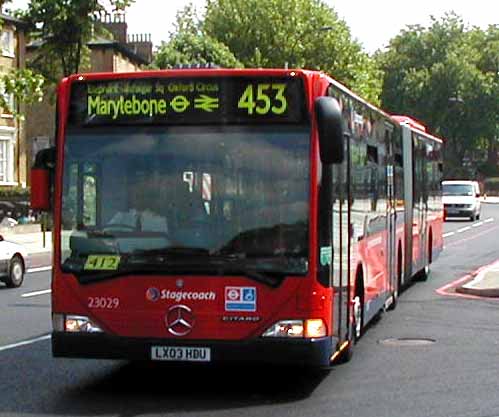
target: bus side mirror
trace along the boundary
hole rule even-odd
[[[340,108],[337,100],[331,97],[318,97],[315,101],[315,111],[319,136],[319,151],[322,164],[338,164],[344,162],[344,147],[343,138],[342,117]]]
[[[55,147],[44,149],[39,151],[36,156],[34,165],[31,171],[31,209],[46,211],[50,210],[51,190],[51,173],[55,166]]]

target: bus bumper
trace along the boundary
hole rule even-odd
[[[74,333],[52,332],[52,351],[54,357],[86,358],[97,359],[113,359],[150,361],[153,347],[157,346],[174,347],[196,347],[209,348],[211,353],[210,363],[238,362],[261,363],[281,365],[297,365],[309,367],[326,367],[330,365],[330,358],[336,347],[336,338],[329,337],[310,339],[267,339],[263,338],[244,341],[188,340],[154,339],[121,337],[98,333]]]

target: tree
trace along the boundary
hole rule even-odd
[[[2,93],[0,96],[0,108],[11,114],[17,119],[22,119],[23,115],[16,103],[31,104],[42,100],[43,94],[42,88],[44,83],[44,78],[40,75],[28,69],[22,68],[14,68],[0,75],[0,86]],[[10,0],[0,1],[0,6],[10,2]],[[0,30],[2,26],[2,22],[0,18]],[[13,97],[13,102],[8,98]]]
[[[490,41],[489,37],[497,36],[497,30],[487,34],[477,28],[468,29],[461,18],[452,12],[439,19],[433,18],[432,23],[427,29],[419,25],[409,26],[393,39],[385,53],[379,53],[376,58],[379,66],[384,72],[383,88],[381,95],[382,107],[393,113],[406,114],[422,121],[432,131],[448,139],[445,155],[446,176],[466,175],[463,169],[463,160],[467,152],[477,148],[484,138],[493,136],[493,131],[497,129],[497,105],[499,101],[497,86],[497,68],[493,69],[491,63],[493,51],[487,59],[484,55],[485,45]],[[497,42],[494,56],[497,60]]]
[[[192,6],[187,6],[184,10],[180,11],[177,15],[175,27],[174,31],[171,35],[170,41],[161,45],[155,57],[154,65],[162,69],[171,68],[180,64],[190,64],[194,63],[203,64],[208,64],[212,63],[227,68],[242,67],[242,64],[234,56],[227,46],[208,35],[204,34],[202,28],[201,21],[197,18],[195,10]]]
[[[208,0],[205,17],[199,19],[191,6],[187,8],[177,16],[177,23],[170,40],[161,47],[155,63],[162,68],[167,68],[179,63],[187,63],[198,62],[203,63],[214,62],[224,67],[294,67],[324,70],[371,102],[377,103],[381,85],[381,74],[374,62],[361,48],[360,44],[352,39],[347,25],[337,17],[335,12],[320,0]]]
[[[324,70],[368,100],[376,103],[381,87],[381,75],[367,54],[363,52],[359,43],[352,38],[348,27],[326,3],[321,0],[208,0],[203,27],[205,33],[228,47],[236,57],[247,67],[294,67]]]
[[[106,6],[112,8],[115,12],[124,10],[135,1],[133,0],[109,0],[106,4],[101,0],[30,0],[26,12],[19,11],[17,15],[28,23],[34,38],[39,45],[36,67],[46,71],[60,66],[63,77],[79,71],[85,45],[91,38],[96,25],[96,16],[100,13],[106,11]],[[50,79],[52,74],[46,74]]]
[[[499,151],[499,57],[499,25],[490,25],[486,32],[475,28],[470,33],[470,41],[474,49],[480,52],[477,63],[477,67],[485,77],[484,87],[486,91],[482,98],[483,106],[480,110],[484,124],[483,137],[484,146],[487,151],[487,161],[481,168],[485,174],[499,175],[498,153]]]
[[[11,103],[6,97],[12,96],[15,103],[22,103],[27,105],[41,101],[43,97],[43,93],[44,77],[35,73],[29,69],[15,69],[0,76],[0,85],[2,86],[4,94],[0,94],[0,107],[7,110],[10,113],[17,119],[23,119],[23,114],[19,107]]]

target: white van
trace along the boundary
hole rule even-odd
[[[479,219],[481,207],[480,200],[480,189],[477,181],[461,180],[449,180],[442,182],[443,199],[444,209],[444,220],[450,217],[467,217],[472,220]]]

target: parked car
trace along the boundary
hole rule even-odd
[[[444,209],[444,219],[451,217],[469,217],[472,221],[480,218],[481,205],[480,200],[480,189],[477,181],[465,180],[448,180],[442,182],[443,199]]]
[[[0,235],[0,281],[3,281],[8,287],[13,288],[21,286],[23,282],[28,260],[28,255],[26,250],[22,245],[4,240],[3,236]]]

